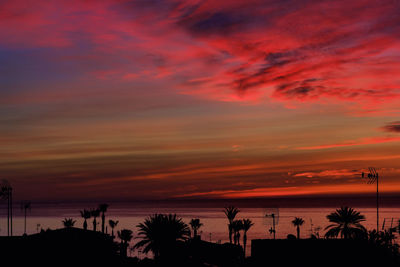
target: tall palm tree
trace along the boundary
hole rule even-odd
[[[187,224],[184,223],[181,218],[177,218],[176,214],[155,214],[146,218],[144,222],[137,225],[138,230],[139,228],[138,236],[143,239],[135,245],[135,248],[140,248],[144,247],[143,252],[147,253],[151,250],[156,258],[165,257],[170,249],[173,249],[175,246],[177,241],[181,241],[185,240],[190,237],[190,230]]]
[[[234,220],[232,223],[232,228],[234,240],[234,244],[236,245],[240,245],[240,231],[243,230],[243,224],[242,220]]]
[[[232,235],[233,233],[232,224],[236,216],[239,212],[239,211],[240,210],[235,207],[231,206],[224,208],[224,212],[228,220],[229,240],[231,244],[232,242]]]
[[[21,204],[21,208],[24,212],[24,234],[26,234],[26,228],[27,214],[27,210],[31,211],[31,202],[29,201],[23,201]]]
[[[112,231],[112,236],[114,239],[114,228],[118,225],[119,221],[117,220],[115,221],[110,219],[109,222],[109,226],[111,227]]]
[[[356,211],[352,208],[347,207],[342,207],[334,212],[328,215],[327,214],[327,218],[332,224],[328,225],[324,230],[328,230],[325,235],[328,238],[336,237],[340,234],[341,238],[348,239],[361,237],[365,235],[366,231],[365,227],[360,223],[365,220],[365,216]]]
[[[199,229],[199,228],[204,224],[200,223],[200,219],[196,218],[197,219],[191,219],[191,222],[190,220],[189,224],[191,227],[193,231],[193,238],[196,238],[197,237],[197,233]]]
[[[62,222],[65,228],[72,228],[76,222],[76,221],[71,218],[65,218]]]
[[[119,239],[120,237],[121,243],[121,252],[120,250],[121,256],[126,257],[127,255],[127,249],[129,245],[129,243],[133,237],[133,231],[128,229],[122,229],[122,230],[117,232]]]
[[[87,219],[90,219],[91,217],[91,211],[85,209],[80,211],[81,216],[84,220],[83,227],[84,230],[87,230]]]
[[[106,213],[109,206],[108,204],[102,203],[104,204],[100,204],[98,208],[101,213],[102,224],[101,229],[103,234],[105,231],[105,211]]]
[[[96,231],[97,229],[97,222],[96,218],[100,216],[100,210],[98,209],[93,209],[89,212],[91,213],[91,217],[93,217],[93,231]]]
[[[297,239],[300,239],[300,225],[301,227],[304,223],[304,220],[303,219],[299,217],[295,217],[295,218],[292,222],[292,224],[296,227],[297,233]]]
[[[246,254],[247,237],[247,233],[249,230],[254,224],[250,219],[244,219],[242,220],[243,232],[243,241],[244,257]]]

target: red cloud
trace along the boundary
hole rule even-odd
[[[396,78],[399,74],[400,64],[400,42],[398,34],[400,30],[400,19],[397,15],[398,8],[393,1],[380,1],[372,3],[366,0],[325,2],[315,0],[302,3],[294,1],[290,4],[280,1],[231,1],[227,2],[205,1],[108,1],[59,1],[50,3],[38,1],[5,1],[0,10],[2,45],[10,47],[38,47],[71,49],[75,55],[63,60],[82,61],[87,68],[83,70],[100,78],[134,82],[141,77],[149,82],[154,78],[162,79],[176,87],[183,93],[226,101],[262,101],[267,98],[287,102],[347,100],[377,105],[384,102],[399,100],[400,94],[400,80]]]

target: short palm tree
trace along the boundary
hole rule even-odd
[[[31,202],[29,201],[23,201],[21,204],[21,208],[24,212],[24,234],[26,234],[26,229],[27,213],[28,209],[30,212],[31,208]]]
[[[365,216],[356,211],[352,208],[346,207],[341,207],[340,209],[336,209],[336,211],[328,215],[327,214],[327,218],[332,224],[328,225],[324,230],[328,230],[325,235],[328,238],[335,238],[339,236],[344,239],[348,239],[361,237],[365,235],[366,231],[365,227],[360,223],[365,220]]]
[[[190,220],[189,224],[193,231],[193,238],[196,238],[197,236],[198,231],[201,226],[203,225],[200,221],[200,219],[196,218],[198,219],[191,219],[191,222]]]
[[[110,220],[109,221],[109,226],[111,227],[112,231],[112,236],[114,239],[114,228],[118,225],[119,221],[117,220],[118,221]]]
[[[89,212],[91,213],[91,217],[93,217],[93,231],[96,231],[97,229],[97,222],[96,218],[100,216],[100,210],[98,209],[93,209]]]
[[[247,233],[249,230],[254,224],[250,219],[244,219],[242,220],[243,234],[243,241],[244,257],[246,254],[247,237]]]
[[[304,220],[303,219],[299,217],[295,217],[295,218],[292,222],[293,226],[295,226],[297,231],[297,239],[300,239],[300,225],[301,227],[304,223]]]
[[[109,206],[108,204],[102,203],[104,204],[100,204],[98,208],[101,213],[101,217],[102,221],[101,230],[103,234],[105,231],[105,211],[106,213]]]
[[[368,236],[367,237],[369,242],[375,245],[385,247],[390,247],[392,244],[395,237],[392,231],[385,230],[383,231],[378,231],[378,233],[375,229],[373,230],[368,232]]]
[[[64,226],[64,228],[72,228],[76,222],[76,221],[71,218],[65,218],[62,222]]]
[[[86,230],[87,230],[87,219],[90,219],[91,217],[91,212],[88,210],[85,209],[80,211],[81,216],[84,220],[83,225],[83,229]]]
[[[131,230],[127,229],[122,229],[122,230],[117,232],[118,236],[121,241],[121,252],[120,250],[121,256],[126,257],[127,255],[127,249],[129,245],[129,243],[133,237],[133,233]]]
[[[169,250],[175,247],[177,241],[181,241],[185,240],[190,237],[190,230],[187,224],[184,223],[181,218],[177,218],[176,214],[155,214],[146,218],[144,222],[137,225],[137,227],[139,230],[138,235],[142,240],[138,242],[135,246],[135,248],[140,248],[144,247],[143,252],[148,253],[149,251],[153,252],[155,258],[161,258],[167,255]]]
[[[240,210],[235,207],[231,206],[224,208],[224,212],[228,220],[229,239],[230,243],[232,243],[232,237],[233,231],[232,226],[233,226],[232,224],[236,216],[239,212],[239,211]]]

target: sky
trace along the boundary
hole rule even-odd
[[[376,167],[380,175],[380,187],[382,193],[400,193],[400,15],[400,0],[363,1],[283,0],[210,1],[204,0],[163,0],[46,1],[0,0],[0,177],[12,183],[16,199],[47,200],[109,199],[136,200],[179,198],[226,198],[358,194],[372,193],[376,188],[361,178],[360,172],[368,172],[368,167]]]

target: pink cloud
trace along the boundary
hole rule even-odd
[[[132,2],[128,1],[77,1],[52,2],[30,1],[5,1],[0,10],[2,45],[10,47],[35,47],[73,49],[77,55],[84,53],[82,61],[94,63],[84,70],[101,79],[131,81],[142,78],[150,82],[154,78],[166,81],[182,93],[224,101],[260,102],[269,99],[283,103],[287,106],[294,106],[298,103],[319,101],[330,102],[346,101],[350,104],[356,102],[359,106],[372,105],[378,109],[384,109],[382,103],[394,102],[400,98],[400,80],[396,78],[400,67],[400,40],[398,35],[400,24],[393,1],[370,2],[365,0],[332,2],[310,1],[306,3],[293,2],[289,5],[280,1],[231,1],[227,2],[197,1]],[[82,45],[88,47],[88,51],[82,52]],[[80,61],[79,57],[69,59]]]

